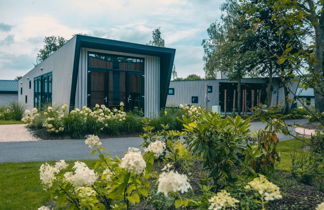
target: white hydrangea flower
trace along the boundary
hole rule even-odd
[[[280,199],[282,198],[279,187],[268,181],[263,175],[259,175],[259,177],[255,178],[250,182],[248,184],[245,188],[246,189],[252,189],[256,191],[262,196],[264,200],[269,201],[273,200]]]
[[[92,185],[97,179],[98,178],[96,174],[93,170],[89,169],[85,163],[77,161],[74,165],[73,167],[74,171],[74,173],[70,172],[65,173],[64,176],[65,180],[70,183],[75,187],[88,186]]]
[[[236,203],[240,202],[236,199],[230,196],[230,194],[224,190],[222,190],[222,191],[216,194],[216,195],[209,199],[209,201],[210,205],[208,209],[211,210],[217,210],[229,207],[235,207]]]
[[[323,202],[319,204],[316,208],[316,210],[324,210],[324,202]]]
[[[120,167],[125,169],[128,171],[136,174],[139,175],[144,172],[144,171],[146,167],[146,163],[138,148],[129,148],[128,152],[125,155],[122,159],[121,164],[120,162]]]
[[[85,141],[85,144],[89,146],[89,148],[93,148],[97,146],[101,146],[102,144],[102,143],[99,138],[98,136],[94,135],[89,135]]]
[[[149,145],[145,150],[146,152],[150,152],[154,153],[154,156],[158,158],[159,157],[162,155],[164,151],[166,146],[164,142],[158,140],[158,141],[153,142],[149,144]]]
[[[42,206],[37,209],[39,210],[49,210],[51,209],[47,206]]]
[[[170,169],[174,166],[172,164],[168,163],[162,168],[162,171],[170,171]]]
[[[67,168],[68,166],[68,164],[63,160],[59,160],[61,161],[56,162],[54,167],[59,171]]]
[[[169,172],[164,172],[160,174],[158,181],[158,192],[164,193],[165,196],[168,196],[168,193],[173,192],[178,192],[180,191],[182,193],[187,192],[190,188],[191,190],[191,186],[186,175],[177,173],[178,172],[171,171]]]
[[[104,170],[102,174],[105,178],[106,181],[110,181],[111,179],[112,172],[110,172],[112,171],[108,168]]]
[[[77,195],[81,198],[85,198],[97,196],[95,195],[97,194],[95,190],[94,190],[90,187],[80,187],[76,188]]]
[[[44,164],[42,164],[39,170],[40,172],[40,179],[43,185],[44,185],[44,189],[47,189],[51,187],[55,178],[56,173],[58,173],[58,169],[52,166],[47,163]]]

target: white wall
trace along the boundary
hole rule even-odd
[[[18,85],[18,99],[19,103],[24,104],[28,110],[29,109],[33,108],[34,104],[33,96],[34,90],[34,78],[47,73],[52,72],[52,105],[55,106],[65,104],[69,105],[70,101],[71,84],[72,78],[73,67],[75,47],[76,41],[76,37],[71,38],[67,43],[41,63],[36,66],[19,80]],[[25,102],[25,97],[27,94],[28,100],[27,104]],[[20,90],[21,86],[23,89],[23,94],[20,94]],[[29,81],[33,84],[29,90]]]
[[[101,50],[85,48],[82,48],[80,53],[79,71],[77,83],[76,97],[75,102],[75,106],[80,108],[87,105],[87,55],[89,51],[94,52],[104,53],[117,55],[130,56],[144,58],[144,111],[145,117],[154,117],[159,115],[160,109],[160,59],[159,57],[136,54],[125,53],[113,51]]]
[[[11,94],[4,93],[0,93],[0,106],[7,106],[11,104],[12,103],[18,103],[18,95],[16,94],[9,93]]]

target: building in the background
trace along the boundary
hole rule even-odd
[[[221,112],[235,112],[237,105],[237,82],[224,79],[217,79],[215,80],[206,80],[184,81],[171,81],[168,93],[167,103],[167,107],[178,106],[181,104],[193,105],[206,107],[210,110],[214,106],[219,106]],[[258,105],[266,103],[266,97],[267,79],[261,78],[247,78],[241,80],[242,86],[241,85],[242,93],[242,112],[251,112],[251,108]],[[273,81],[271,105],[284,105],[284,89],[282,86],[279,78],[274,78]],[[298,83],[292,83],[290,89],[295,91],[297,87]],[[293,99],[294,95],[289,93],[289,98]]]
[[[28,109],[48,105],[58,106],[66,103],[70,108],[87,106],[92,107],[96,104],[104,104],[109,107],[118,107],[121,101],[129,111],[135,107],[144,110],[145,116],[150,117],[158,115],[161,108],[165,106],[175,53],[175,49],[151,46],[80,35],[76,35],[63,46],[49,57],[26,74],[19,82],[19,102],[25,104]]]
[[[300,107],[304,105],[305,106],[311,107],[315,107],[315,102],[314,89],[312,88],[305,89],[303,88],[298,88],[296,92],[296,99],[295,101],[296,107]]]
[[[0,106],[5,106],[9,105],[13,103],[18,103],[18,81],[16,80],[0,80]]]

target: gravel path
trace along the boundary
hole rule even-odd
[[[25,126],[24,124],[15,124],[11,125],[0,125],[0,142],[8,142],[27,141],[35,141],[39,140],[39,139],[33,136],[28,130]]]
[[[12,125],[8,126],[0,125],[0,162],[22,162],[39,161],[62,160],[60,159],[69,160],[74,160],[97,159],[96,155],[92,156],[89,154],[90,150],[84,143],[84,140],[43,140],[39,141],[29,134],[28,130],[22,125]],[[139,147],[143,140],[138,137],[124,137],[122,138],[111,138],[102,140],[104,146],[111,155],[113,157],[122,157],[123,153],[127,151],[128,147]],[[265,124],[261,122],[251,122],[251,130],[255,131],[265,127]],[[288,120],[287,123],[292,124],[295,122],[299,124],[303,124],[307,122],[307,120]],[[278,135],[280,140],[286,140],[291,138],[290,136]],[[2,142],[5,140],[9,140],[12,142]]]

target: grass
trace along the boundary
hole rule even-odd
[[[0,120],[0,125],[4,125],[17,124],[25,124],[21,121],[11,120]]]
[[[284,141],[278,143],[277,148],[278,153],[279,151],[280,159],[280,163],[279,161],[276,165],[276,169],[279,170],[287,171],[291,171],[292,164],[291,163],[291,157],[292,153],[296,152],[297,154],[300,153],[304,152],[303,149],[302,149],[305,144],[305,142],[296,139],[293,139]]]
[[[46,204],[49,199],[49,195],[42,188],[41,183],[39,179],[39,168],[43,162],[26,162],[22,163],[1,163],[0,166],[0,209],[3,210],[30,209],[36,209],[41,206]],[[94,165],[94,160],[84,161],[90,166]],[[72,163],[74,161],[68,161],[68,163]]]
[[[19,209],[36,209],[41,206],[46,204],[49,199],[49,195],[42,189],[41,183],[39,179],[39,167],[44,162],[27,162],[23,163],[1,163],[0,166],[0,209],[8,210]],[[291,159],[290,154],[294,151],[298,152],[302,152],[303,142],[294,139],[281,142],[278,144],[277,148],[280,153],[281,161],[276,165],[276,169],[279,170],[289,171],[291,168]],[[95,160],[89,160],[85,161],[89,167],[94,166]],[[72,165],[72,161],[67,161]]]

